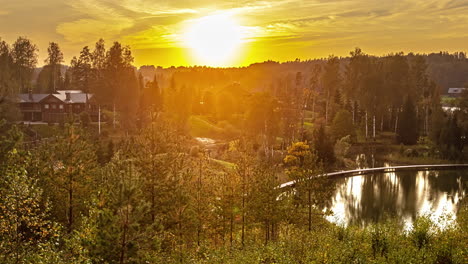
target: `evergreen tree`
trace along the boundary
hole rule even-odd
[[[331,132],[335,141],[349,135],[353,139],[355,139],[356,135],[353,123],[352,122],[352,114],[349,112],[345,110],[340,110],[336,115],[333,121],[331,128]]]
[[[335,161],[334,148],[333,143],[327,134],[326,135],[325,129],[323,125],[322,124],[319,128],[314,131],[312,140],[311,142],[313,147],[316,152],[316,153],[318,160],[326,165],[330,165]]]
[[[337,91],[340,87],[341,83],[340,64],[338,57],[334,56],[330,56],[324,69],[323,82],[324,87],[325,91],[325,120],[327,124],[328,121],[333,119],[332,112],[333,107],[332,105],[333,103],[332,98],[334,98]]]
[[[464,147],[464,143],[462,137],[462,131],[458,124],[456,115],[449,117],[441,130],[439,141],[438,139],[440,149],[441,149],[443,157],[452,160],[456,160],[461,158]]]
[[[92,84],[94,75],[93,74],[93,70],[92,66],[93,60],[93,55],[87,46],[85,46],[80,53],[79,58],[73,57],[70,64],[71,78],[71,84],[74,89],[80,90],[84,92],[89,92]]]
[[[114,111],[114,109],[120,112],[121,116],[121,123],[125,129],[132,128],[134,122],[140,96],[139,94],[140,90],[138,85],[138,81],[134,67],[132,65],[134,59],[129,46],[123,46],[118,42],[114,42],[113,46],[107,51],[104,62],[102,56],[104,42],[99,41],[97,44],[93,59],[98,79],[94,87],[94,93],[99,102],[108,106]],[[103,67],[102,69],[96,67]]]
[[[50,67],[49,86],[48,88],[49,92],[54,92],[59,89],[58,88],[62,87],[62,83],[63,81],[62,79],[60,66],[63,61],[63,54],[60,49],[58,44],[54,42],[50,42],[49,45],[47,52],[48,50],[48,56],[46,60],[45,61],[46,65]]]
[[[16,120],[19,116],[19,112],[17,108],[16,99],[15,97],[19,90],[19,83],[15,76],[15,67],[13,59],[12,52],[9,45],[4,41],[3,42],[0,37],[0,120],[4,119],[11,121]]]
[[[80,216],[86,212],[86,202],[90,197],[90,193],[95,180],[93,176],[97,165],[97,161],[93,145],[88,141],[84,132],[73,125],[67,124],[64,129],[62,135],[50,143],[45,143],[36,150],[34,155],[37,159],[33,164],[32,171],[36,172],[36,176],[47,197],[53,202],[53,206],[52,211],[55,218],[67,228],[68,232],[73,231],[79,222]]]
[[[19,88],[18,93],[23,92],[28,92],[31,88],[31,81],[32,75],[37,63],[37,54],[38,50],[36,46],[28,39],[24,37],[19,37],[13,45],[11,52],[13,60],[14,65],[15,77],[19,84]]]
[[[397,130],[397,142],[407,145],[412,145],[417,143],[418,137],[418,132],[417,119],[416,114],[415,107],[411,98],[412,97],[407,97],[403,106],[403,109],[400,115],[399,122]]]
[[[280,183],[278,175],[276,172],[277,168],[271,166],[271,164],[263,163],[258,164],[253,168],[252,179],[251,194],[249,206],[249,211],[254,221],[263,227],[265,245],[269,242],[277,239],[279,230],[279,225],[285,216],[286,199],[278,199],[281,195],[283,191],[277,187]]]

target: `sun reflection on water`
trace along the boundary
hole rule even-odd
[[[326,217],[329,221],[343,225],[352,223],[365,224],[380,220],[384,215],[397,216],[404,224],[406,229],[410,229],[414,220],[418,216],[426,215],[442,229],[454,220],[459,205],[466,192],[468,175],[466,172],[443,171],[420,171],[418,172],[392,172],[380,174],[363,175],[338,179],[337,186],[330,205],[327,209],[331,209],[333,214]]]

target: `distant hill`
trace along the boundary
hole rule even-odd
[[[240,82],[243,86],[255,90],[264,90],[269,87],[275,86],[280,80],[288,79],[292,80],[297,72],[301,72],[305,81],[309,79],[313,65],[318,64],[322,64],[327,60],[323,59],[302,61],[298,60],[280,63],[273,61],[269,61],[253,64],[247,67],[237,68],[183,67],[177,67],[163,68],[150,65],[143,66],[139,68],[139,72],[144,76],[145,80],[152,80],[156,74],[160,87],[164,88],[170,86],[172,76],[176,76],[177,81],[176,85],[188,85],[195,88],[199,88],[224,86],[234,82]],[[440,88],[442,94],[445,94],[450,87],[462,87],[468,83],[468,60],[465,53],[461,52],[451,54],[446,52],[424,54],[428,65],[427,74]],[[349,58],[340,58],[342,71],[344,72],[349,61]],[[409,60],[415,55],[411,53],[406,56]]]

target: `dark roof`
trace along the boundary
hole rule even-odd
[[[18,96],[20,104],[21,103],[38,103],[50,95],[53,96],[64,103],[64,104],[73,103],[85,103],[93,97],[93,94],[91,94],[83,93],[79,91],[71,91],[69,92],[70,98],[71,99],[67,100],[67,91],[59,91],[58,93],[50,94],[28,94],[30,93],[23,94],[19,94]]]
[[[19,94],[19,102],[22,103],[35,103],[39,102],[49,95],[50,94],[30,94],[26,93],[28,94]]]

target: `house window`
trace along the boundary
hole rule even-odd
[[[76,109],[80,109],[80,105],[78,104],[76,104],[75,107]]]
[[[63,104],[60,104],[59,107],[59,109],[63,109],[64,108]]]
[[[52,104],[52,109],[56,109],[56,105],[54,104]]]
[[[45,109],[49,109],[49,104],[45,104],[44,107]]]

